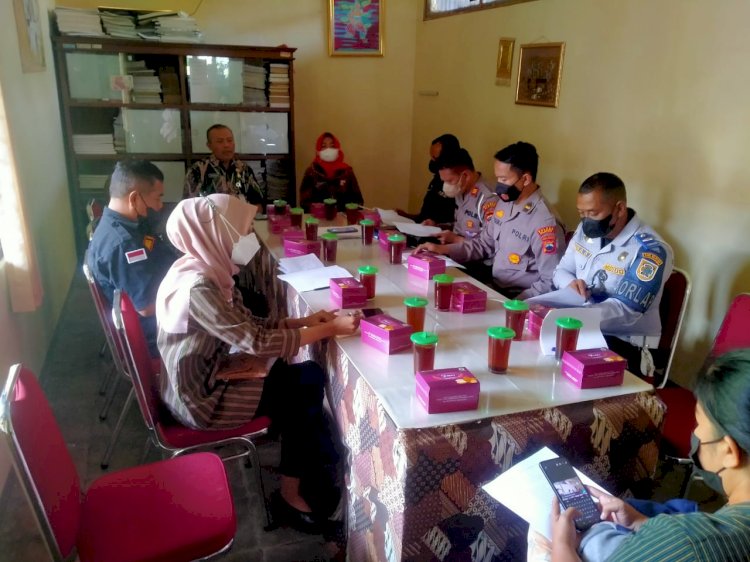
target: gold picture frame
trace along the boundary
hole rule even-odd
[[[514,49],[515,39],[509,38],[499,38],[499,44],[496,71],[496,85],[509,86],[511,82],[512,72],[513,53]]]
[[[329,56],[384,56],[384,36],[385,0],[328,0],[328,44]]]
[[[521,45],[518,69],[518,77],[515,104],[521,104],[552,107],[558,107],[565,45],[562,41],[558,43],[542,43]]]

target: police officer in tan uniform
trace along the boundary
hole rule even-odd
[[[447,255],[458,261],[466,261],[493,257],[492,273],[494,285],[507,296],[526,298],[551,291],[553,273],[564,251],[564,230],[557,218],[553,208],[544,198],[536,181],[538,157],[535,147],[529,143],[518,142],[496,152],[494,170],[498,181],[496,191],[500,198],[486,226],[476,238],[449,245],[423,244],[421,248]]]
[[[446,196],[455,198],[456,203],[455,220],[453,231],[444,231],[437,237],[445,244],[460,242],[465,239],[472,239],[478,236],[486,222],[493,214],[498,198],[494,191],[485,182],[481,173],[475,170],[473,162],[467,150],[462,148],[442,153],[438,161],[440,179],[443,181],[443,192]]]

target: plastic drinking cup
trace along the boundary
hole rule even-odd
[[[308,217],[305,221],[305,238],[310,241],[314,241],[318,240],[318,232],[319,220],[313,217]]]
[[[557,331],[556,336],[556,343],[555,356],[558,361],[561,360],[565,351],[575,351],[577,347],[577,342],[580,330],[583,326],[583,322],[573,317],[561,317],[556,320]]]
[[[359,222],[362,228],[362,243],[365,245],[371,245],[373,240],[375,224],[373,220],[369,219],[364,219]]]
[[[403,251],[406,245],[406,237],[401,234],[393,234],[388,237],[389,255],[391,265],[392,264],[401,264],[402,262]]]
[[[378,270],[375,266],[366,265],[358,268],[360,281],[366,290],[366,297],[368,301],[375,297],[376,287],[376,279]]]
[[[501,374],[506,372],[508,367],[509,353],[512,339],[515,339],[515,333],[513,329],[506,327],[492,327],[487,330],[488,338],[488,368],[492,373]]]
[[[304,211],[301,207],[295,207],[290,210],[291,226],[299,228],[302,228],[302,223]]]
[[[414,373],[434,369],[434,365],[436,348],[439,339],[437,334],[432,332],[418,332],[413,334],[409,337],[413,343],[414,369]]]
[[[406,321],[412,328],[414,333],[423,331],[426,312],[426,307],[428,303],[428,299],[418,297],[405,298],[404,303],[406,307]]]
[[[347,203],[345,206],[346,217],[347,221],[347,225],[357,225],[361,217],[361,214],[359,210],[359,205],[355,203]]]
[[[434,301],[436,309],[442,311],[450,310],[452,292],[452,288],[454,280],[452,276],[445,274],[439,274],[432,277],[435,284]]]
[[[337,214],[337,200],[333,198],[324,199],[325,211],[325,220],[331,221],[335,219]]]
[[[330,232],[326,232],[321,236],[322,240],[324,261],[329,262],[335,262],[337,254],[337,244],[338,236],[334,233]]]
[[[504,302],[504,304],[506,318],[506,327],[511,328],[515,333],[514,340],[522,340],[525,322],[529,311],[529,306],[526,302],[518,300],[511,300]]]

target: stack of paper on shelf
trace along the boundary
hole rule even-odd
[[[106,33],[111,36],[116,37],[132,39],[138,39],[135,17],[128,10],[101,10],[100,15],[102,24]]]
[[[105,189],[106,183],[110,175],[102,174],[78,174],[80,190],[93,190],[100,191]]]
[[[176,69],[172,67],[163,67],[159,69],[159,79],[161,84],[163,103],[178,104],[181,102],[181,98],[179,86],[179,81]]]
[[[246,62],[243,66],[243,100],[245,104],[255,107],[266,107],[268,103],[268,99],[266,94],[267,78],[268,73],[267,70],[261,61]]]
[[[123,153],[127,152],[126,143],[126,135],[123,124],[122,108],[113,121],[113,130],[114,148],[117,153]]]
[[[269,106],[273,108],[290,108],[290,103],[289,86],[290,82],[289,77],[289,67],[285,64],[269,64]]]
[[[74,150],[76,154],[115,154],[112,134],[74,134],[73,137]]]
[[[79,9],[56,7],[55,12],[58,28],[61,34],[95,36],[104,36],[99,13],[96,9]]]
[[[155,13],[140,14],[138,17],[139,24],[146,28],[141,32],[147,35],[143,38],[153,39],[152,33],[155,34],[157,39],[164,42],[178,42],[197,43],[202,40],[202,35],[198,27],[196,20],[183,12],[153,12]]]
[[[126,73],[133,76],[133,89],[131,92],[131,100],[135,103],[161,103],[161,84],[153,69],[147,68],[144,60],[134,60],[125,62]]]

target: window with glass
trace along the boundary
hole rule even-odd
[[[532,0],[425,0],[424,19],[430,19],[445,16],[454,15],[484,9],[495,8],[525,2],[534,1]]]

